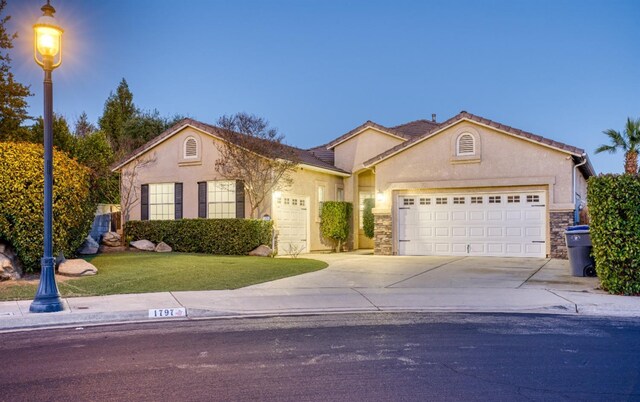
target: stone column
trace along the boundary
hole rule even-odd
[[[392,230],[392,218],[390,213],[386,214],[374,214],[374,254],[379,255],[393,255]]]
[[[550,211],[550,257],[554,258],[567,259],[568,255],[564,233],[567,227],[574,224],[574,211]]]

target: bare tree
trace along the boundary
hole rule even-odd
[[[291,174],[295,171],[298,159],[297,150],[283,143],[284,137],[274,128],[269,127],[269,123],[262,118],[244,113],[239,113],[231,116],[222,116],[218,121],[223,141],[216,141],[216,146],[220,154],[215,163],[215,170],[225,178],[243,180],[245,188],[245,198],[251,207],[251,217],[259,219],[266,211],[267,203],[265,202],[273,191],[286,189],[292,182]]]
[[[121,191],[120,198],[121,210],[123,218],[123,224],[130,220],[130,215],[134,205],[140,201],[140,197],[139,184],[137,178],[140,170],[155,163],[157,159],[155,153],[154,154],[146,157],[139,157],[130,162],[127,167],[122,169],[120,176],[120,187]]]

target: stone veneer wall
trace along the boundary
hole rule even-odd
[[[374,254],[379,255],[393,255],[392,232],[392,219],[391,214],[376,214],[374,217]]]
[[[568,258],[564,232],[565,232],[567,227],[574,225],[574,211],[551,211],[550,214],[550,257],[555,258],[567,259]]]

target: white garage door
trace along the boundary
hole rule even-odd
[[[400,195],[397,200],[398,238],[398,255],[458,255],[546,257],[546,195],[543,191],[525,192]]]
[[[276,227],[278,231],[278,255],[288,255],[294,253],[305,253],[309,251],[308,244],[308,224],[308,202],[307,198],[288,194],[285,194],[275,199],[275,206],[274,210]]]

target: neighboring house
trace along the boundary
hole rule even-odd
[[[420,120],[389,128],[369,121],[325,145],[306,150],[294,148],[300,161],[291,188],[273,194],[269,210],[279,231],[279,252],[285,253],[289,244],[311,251],[329,249],[319,236],[319,209],[323,201],[342,200],[354,203],[352,248],[374,248],[376,254],[393,255],[469,255],[567,258],[563,234],[566,227],[573,224],[575,212],[586,204],[586,179],[595,173],[583,150],[463,112],[444,122]],[[128,169],[137,158],[155,154],[156,163],[140,170],[137,178],[143,200],[133,211],[131,219],[220,218],[245,217],[249,210],[243,202],[241,177],[236,181],[222,180],[213,167],[219,155],[213,141],[220,141],[218,128],[186,118],[115,165],[114,170]],[[366,238],[361,230],[363,200],[376,198],[374,240]]]

